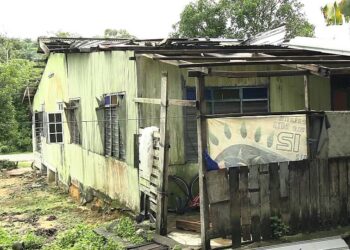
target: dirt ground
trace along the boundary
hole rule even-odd
[[[120,216],[118,212],[104,211],[100,209],[93,211],[89,207],[81,206],[75,201],[70,198],[65,192],[53,185],[51,186],[46,183],[45,177],[38,176],[38,173],[31,171],[21,176],[11,177],[0,171],[0,229],[2,228],[9,232],[20,234],[24,234],[30,231],[38,235],[45,237],[48,244],[53,240],[58,233],[71,228],[78,224],[97,225],[103,224],[113,220]]]

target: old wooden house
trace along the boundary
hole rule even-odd
[[[320,137],[322,133],[325,111],[344,111],[350,109],[350,53],[313,46],[305,47],[301,44],[278,45],[256,45],[237,40],[175,39],[153,40],[131,40],[68,38],[39,38],[40,52],[48,54],[47,63],[33,100],[33,141],[35,157],[35,164],[38,168],[47,170],[52,178],[68,187],[74,185],[82,191],[90,189],[118,200],[134,210],[139,210],[141,202],[140,194],[138,137],[140,129],[152,126],[160,127],[160,147],[166,151],[169,143],[168,159],[159,159],[167,169],[165,174],[175,174],[189,179],[200,172],[201,207],[202,219],[206,216],[211,202],[211,214],[215,217],[214,205],[231,200],[229,196],[212,195],[213,187],[205,182],[210,180],[217,185],[214,178],[206,177],[206,164],[202,154],[208,148],[210,156],[229,167],[286,162],[308,161],[314,158],[333,158],[350,156],[349,131],[341,123],[350,120],[347,112],[329,112],[330,123],[333,117],[339,117],[339,127],[328,131],[326,157],[320,157]],[[207,218],[202,224],[202,238],[205,245],[210,237],[233,233],[233,225],[244,225],[245,239],[252,233],[256,217],[251,221],[251,214],[258,213],[258,220],[264,221],[264,213],[271,216],[272,207],[259,212],[253,206],[249,215],[239,213],[240,222],[234,221],[226,228],[213,222],[213,234],[203,233],[209,226]],[[218,158],[220,153],[235,139],[236,132],[249,141],[244,144],[261,150],[254,153],[243,152],[250,159],[243,159],[242,152],[228,151],[238,159]],[[247,194],[245,206],[258,204],[249,202],[248,192],[264,189],[249,185],[247,171],[246,182],[239,184],[240,194]],[[285,170],[277,167],[277,176],[269,176],[279,180],[277,189],[283,189],[282,193],[265,192],[275,194],[277,199],[289,192],[281,177]],[[215,124],[215,119],[239,119],[238,127]],[[269,134],[264,134],[265,117],[274,117]],[[323,118],[316,125],[310,124],[315,114]],[[234,194],[235,184],[221,184]],[[281,152],[291,150],[290,154],[277,154],[278,142]],[[277,131],[287,129],[287,134],[278,137]],[[228,203],[220,211],[230,211]],[[226,143],[223,148],[214,148],[222,142]],[[269,173],[268,167],[257,174]],[[308,172],[307,178],[312,182],[313,175]],[[336,171],[339,179],[341,171],[350,171],[346,169]],[[266,144],[269,150],[261,149]],[[228,178],[227,173],[219,178]],[[316,207],[319,216],[321,209]],[[206,126],[206,120],[212,120]]]

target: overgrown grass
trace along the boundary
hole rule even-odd
[[[145,242],[150,240],[151,235],[149,233],[145,233],[148,234],[143,236],[137,234],[137,229],[134,222],[128,217],[123,217],[121,218],[120,218],[117,225],[113,230],[117,235],[125,240],[135,244],[141,244]]]
[[[27,250],[36,249],[41,249],[44,243],[45,243],[45,239],[43,237],[35,235],[33,232],[28,232],[22,236],[12,233],[11,234],[4,229],[0,227],[0,249],[8,250],[12,248],[15,243],[23,246],[24,249],[29,249]]]
[[[21,168],[27,168],[31,167],[32,163],[31,161],[20,161],[22,162],[18,162],[18,166],[16,167]]]
[[[95,249],[97,250],[101,249],[112,250],[121,250],[125,248],[119,243],[110,240],[108,241],[104,240],[104,238],[96,234],[93,230],[93,226],[91,226],[80,224],[71,229],[61,233],[57,237],[55,241],[51,244],[42,248],[45,250],[62,250],[60,249],[75,250]]]

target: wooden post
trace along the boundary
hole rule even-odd
[[[168,73],[163,71],[161,79],[161,97],[160,120],[160,133],[159,164],[159,168],[160,172],[159,177],[159,183],[157,201],[156,228],[156,233],[162,235],[167,235],[167,197],[166,193],[168,189],[168,153],[169,149],[167,131],[167,119],[168,97]]]
[[[304,87],[305,103],[305,109],[306,111],[310,111],[310,106],[309,89],[309,75],[304,75]]]
[[[240,175],[240,171],[239,167],[233,167],[229,168],[229,175],[230,197],[230,219],[231,225],[232,245],[232,249],[241,247],[241,200],[239,188],[239,184],[240,180],[239,175]]]
[[[203,157],[203,153],[207,148],[207,131],[205,119],[201,115],[206,113],[206,104],[204,100],[205,92],[205,79],[203,75],[201,75],[196,78],[196,99],[198,104],[197,111],[197,126],[198,148],[199,188],[200,198],[200,211],[201,233],[201,239],[202,249],[210,249],[210,240],[208,235],[209,225],[209,207],[206,183],[205,182],[206,165],[205,161]]]

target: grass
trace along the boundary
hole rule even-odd
[[[58,235],[55,241],[48,245],[42,249],[49,250],[54,250],[67,249],[71,250],[96,249],[100,249],[113,250],[111,249],[120,250],[125,248],[119,243],[112,241],[111,240],[107,241],[102,237],[94,233],[93,230],[94,227],[88,225],[80,224],[71,229],[68,230]]]
[[[18,162],[18,163],[17,167],[20,168],[26,168],[31,167],[32,163],[31,161],[24,161],[22,162]]]
[[[96,235],[92,230],[95,227],[103,225],[121,216],[117,212],[111,213],[105,213],[91,210],[78,204],[69,197],[67,193],[62,191],[56,187],[47,185],[44,177],[26,176],[8,178],[0,176],[0,249],[12,249],[12,244],[16,242],[25,244],[25,249],[121,249],[120,244],[103,240],[102,237]],[[70,243],[70,247],[64,248],[59,246],[71,240],[76,240]],[[93,247],[88,246],[97,246],[97,248]],[[84,231],[84,235],[80,232]]]
[[[34,232],[30,231],[23,235],[15,234],[12,231],[11,233],[2,228],[0,228],[0,249],[8,250],[9,249],[13,249],[13,245],[15,244],[24,246],[24,249],[29,249],[27,250],[36,249],[41,249],[44,244],[45,240],[43,237],[35,235]]]

